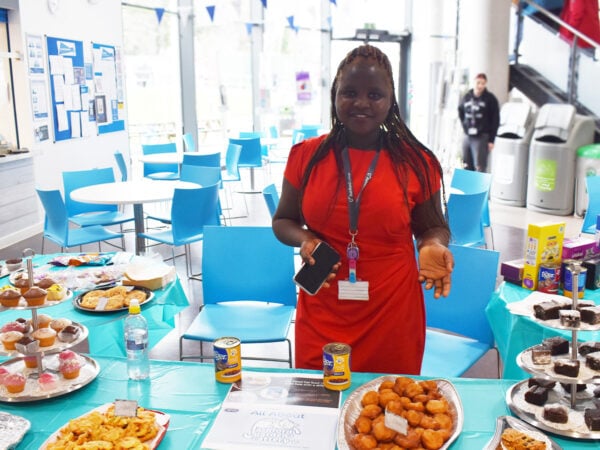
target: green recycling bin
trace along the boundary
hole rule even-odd
[[[585,215],[588,201],[588,197],[586,187],[586,177],[600,175],[600,144],[590,144],[581,147],[577,150],[576,173],[575,208],[575,214],[582,217]]]

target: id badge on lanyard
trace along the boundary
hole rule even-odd
[[[354,300],[369,301],[369,282],[359,279],[357,274],[359,254],[359,247],[356,241],[359,211],[362,194],[366,186],[372,177],[379,157],[379,147],[373,158],[366,174],[360,190],[355,199],[352,181],[352,176],[348,151],[346,146],[342,151],[342,158],[346,179],[346,186],[348,202],[350,243],[349,241],[347,248],[347,255],[349,271],[349,279],[338,281],[338,299],[343,300]]]

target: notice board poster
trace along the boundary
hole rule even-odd
[[[49,65],[50,88],[53,117],[54,140],[58,141],[81,137],[81,119],[83,108],[81,97],[82,91],[81,87],[85,80],[79,75],[84,69],[84,54],[82,41],[46,36]]]
[[[98,134],[124,130],[125,125],[123,116],[122,77],[120,59],[117,49],[113,46],[93,43],[92,47],[93,61],[93,76],[95,92],[94,97],[94,101],[95,115],[98,127]]]

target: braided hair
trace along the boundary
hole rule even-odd
[[[412,133],[401,118],[398,104],[396,99],[392,68],[389,60],[386,54],[376,47],[366,44],[352,49],[339,64],[331,89],[331,131],[323,140],[309,161],[301,182],[299,195],[301,204],[310,175],[315,166],[333,150],[337,163],[338,169],[343,175],[343,165],[341,161],[341,151],[346,145],[346,135],[343,123],[338,119],[335,103],[339,80],[343,70],[357,58],[374,59],[379,67],[383,68],[388,74],[392,90],[392,104],[386,118],[381,126],[380,141],[382,148],[387,150],[394,165],[396,177],[403,190],[405,202],[408,206],[407,179],[408,168],[412,169],[420,184],[422,191],[428,193],[427,198],[434,194],[435,185],[431,177],[429,166],[432,162],[442,184],[442,197],[445,207],[445,187],[443,183],[443,170],[438,160],[433,153],[420,142]],[[338,178],[338,191],[342,182],[343,176]],[[442,223],[447,222],[444,218],[440,217]]]

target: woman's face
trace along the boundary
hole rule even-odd
[[[393,94],[392,81],[386,71],[372,58],[359,58],[342,69],[339,77],[335,100],[335,107],[338,118],[344,125],[350,145],[358,147],[365,146],[370,147],[375,143],[379,133],[380,126],[385,120],[391,107]]]

